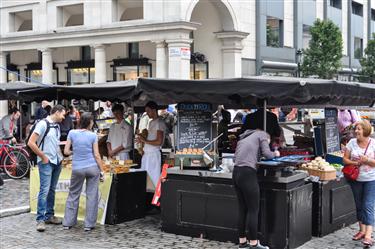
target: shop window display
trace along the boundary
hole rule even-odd
[[[152,77],[152,66],[148,58],[130,59],[132,58],[125,58],[123,59],[114,59],[113,61],[113,65],[110,67],[113,67],[113,79],[116,81],[130,80],[134,80],[140,77],[145,77],[143,78]]]
[[[95,81],[95,68],[71,68],[73,69],[68,69],[68,73],[70,76],[70,84],[73,85],[85,84],[90,83],[94,83]]]

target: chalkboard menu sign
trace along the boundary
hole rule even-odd
[[[325,111],[325,128],[326,148],[326,152],[329,153],[335,152],[340,150],[341,149],[340,144],[339,134],[337,122],[338,113],[336,108],[326,108]]]
[[[180,103],[177,108],[178,110],[177,133],[177,149],[181,150],[185,148],[201,148],[208,144],[212,139],[212,108],[211,104],[205,103]]]

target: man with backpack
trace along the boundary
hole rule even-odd
[[[66,109],[62,105],[57,105],[52,108],[51,113],[48,117],[39,121],[32,129],[30,137],[28,140],[27,144],[30,148],[37,156],[40,181],[40,190],[38,195],[37,214],[36,220],[37,222],[37,231],[41,232],[45,231],[45,224],[62,224],[61,220],[54,216],[55,191],[61,170],[62,153],[59,146],[60,138],[60,129],[58,124],[64,119]]]

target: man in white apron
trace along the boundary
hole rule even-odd
[[[132,148],[133,136],[133,130],[131,126],[124,120],[124,108],[121,104],[117,104],[111,109],[116,119],[116,123],[113,123],[110,127],[108,136],[107,141],[107,148],[109,157],[114,157],[118,156],[120,160],[126,160],[130,159],[129,154]]]
[[[148,126],[148,135],[146,140],[140,136],[138,138],[139,141],[144,143],[144,153],[142,157],[142,165],[141,169],[146,170],[154,186],[153,190],[154,189],[159,179],[161,171],[161,147],[163,143],[165,134],[166,126],[163,120],[158,116],[157,109],[157,105],[154,101],[150,101],[145,105],[145,110],[150,119],[151,119]]]

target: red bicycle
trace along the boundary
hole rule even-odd
[[[0,168],[2,168],[9,177],[15,179],[19,179],[27,175],[30,169],[30,164],[28,152],[21,146],[13,145],[9,144],[6,140],[0,140]]]

